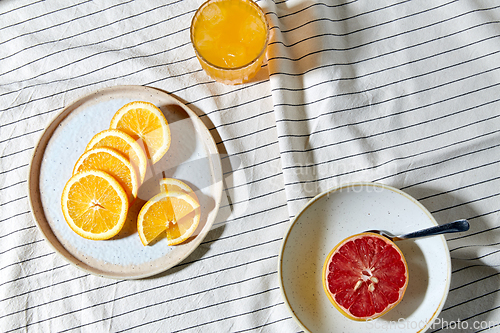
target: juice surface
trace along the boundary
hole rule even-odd
[[[221,0],[207,5],[201,13],[196,22],[194,28],[194,43],[200,54],[206,60],[216,66],[226,68],[233,68],[245,66],[258,57],[265,46],[267,33],[267,26],[256,9],[251,6],[248,2],[239,0]]]

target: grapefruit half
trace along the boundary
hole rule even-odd
[[[392,309],[401,301],[408,284],[408,269],[406,261],[400,249],[390,240],[380,235],[373,233],[361,233],[347,238],[340,242],[329,254],[323,266],[323,286],[326,294],[332,303],[342,314],[351,319],[359,321],[373,320],[383,315]]]

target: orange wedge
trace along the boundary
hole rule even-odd
[[[147,166],[147,159],[145,153],[138,143],[129,135],[122,131],[111,129],[109,130],[105,130],[96,134],[87,145],[86,151],[96,148],[101,147],[111,148],[117,151],[129,159],[139,175],[139,182],[142,183],[145,178]]]
[[[165,233],[168,245],[176,245],[181,243],[188,239],[194,232],[199,224],[200,216],[200,207],[198,201],[194,199],[190,195],[180,191],[163,191],[151,199],[144,205],[139,213],[137,221],[137,227],[139,236],[143,245],[147,245],[154,241],[161,235]]]
[[[196,194],[187,184],[180,180],[175,178],[164,178],[159,181],[161,191],[171,192],[174,191],[180,191],[190,195],[194,198],[193,199],[199,202],[198,198]]]
[[[128,197],[131,202],[137,197],[138,189],[138,177],[133,166],[128,159],[113,149],[101,147],[99,148],[95,148],[87,151],[79,158],[74,167],[73,174],[88,170],[99,170],[104,171],[109,174],[117,180],[126,192]]]
[[[118,129],[130,135],[136,140],[141,139],[145,146],[146,154],[151,160],[153,164],[159,161],[169,149],[171,140],[169,125],[162,111],[153,104],[148,102],[136,101],[125,105],[116,112],[111,121],[110,128],[114,129]]]
[[[62,194],[61,203],[64,217],[71,229],[81,236],[87,239],[98,240],[103,240],[108,239],[116,235],[122,228],[127,216],[129,202],[127,195],[119,183],[111,176],[103,171],[93,170],[87,170],[72,176],[65,186]]]

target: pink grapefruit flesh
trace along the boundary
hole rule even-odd
[[[361,321],[371,320],[380,317],[392,309],[401,301],[408,284],[408,270],[406,261],[401,251],[391,240],[374,233],[363,233],[346,238],[331,251],[326,260],[323,269],[323,285],[325,292],[332,303],[342,314],[351,319]]]

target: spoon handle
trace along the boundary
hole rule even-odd
[[[404,239],[422,237],[436,235],[440,234],[458,232],[467,231],[469,228],[469,224],[467,220],[464,219],[437,226],[402,235],[397,238]]]

